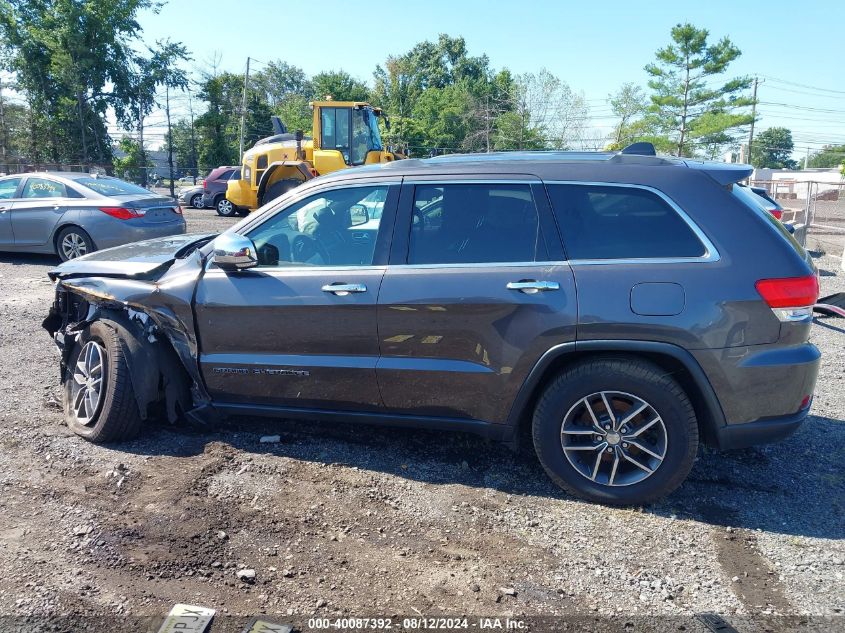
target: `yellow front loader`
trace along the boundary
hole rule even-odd
[[[273,122],[276,135],[258,141],[254,147],[244,153],[240,180],[229,180],[226,197],[238,208],[253,210],[306,181],[319,175],[354,166],[382,163],[404,158],[403,155],[386,150],[381,140],[378,119],[383,117],[387,128],[390,124],[381,110],[363,102],[336,101],[329,100],[310,103],[313,113],[313,137],[304,137],[301,131],[291,135],[275,116]]]

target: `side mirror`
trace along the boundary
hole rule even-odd
[[[212,262],[224,271],[235,271],[247,269],[258,265],[258,261],[256,248],[252,240],[236,233],[225,233],[218,236],[213,243]]]
[[[350,217],[351,225],[355,226],[367,223],[370,219],[366,206],[359,204],[357,204],[350,207]]]

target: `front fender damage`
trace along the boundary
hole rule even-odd
[[[194,289],[202,271],[201,257],[195,253],[182,260],[178,260],[157,279],[85,276],[78,273],[56,279],[56,299],[42,325],[52,335],[61,353],[61,381],[65,380],[68,369],[68,359],[77,341],[90,323],[98,320],[117,331],[128,364],[130,377],[142,420],[163,412],[172,423],[183,414],[201,422],[216,417],[199,369],[197,340],[192,307]]]

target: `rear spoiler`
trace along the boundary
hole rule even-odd
[[[751,176],[754,168],[750,165],[735,163],[725,163],[706,161],[699,161],[687,159],[683,161],[689,169],[696,169],[705,172],[719,184],[725,186],[733,184],[746,179]]]

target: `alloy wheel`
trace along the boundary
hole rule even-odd
[[[202,194],[196,194],[191,200],[191,206],[197,209],[201,209],[204,207],[203,198]]]
[[[75,418],[83,425],[91,425],[99,411],[104,390],[104,364],[106,357],[104,348],[98,343],[94,341],[88,341],[82,349],[75,365],[71,393],[71,405]]]
[[[217,208],[221,215],[228,216],[234,212],[234,208],[231,202],[224,198],[218,202]]]
[[[65,259],[73,259],[84,255],[89,251],[85,239],[77,233],[70,232],[63,237],[61,243],[61,248]]]
[[[600,391],[582,398],[571,407],[564,417],[561,428],[561,444],[565,457],[577,472],[592,482],[609,486],[624,486],[638,483],[650,477],[660,466],[665,458],[667,447],[667,434],[664,422],[653,406],[638,396],[618,391]]]

